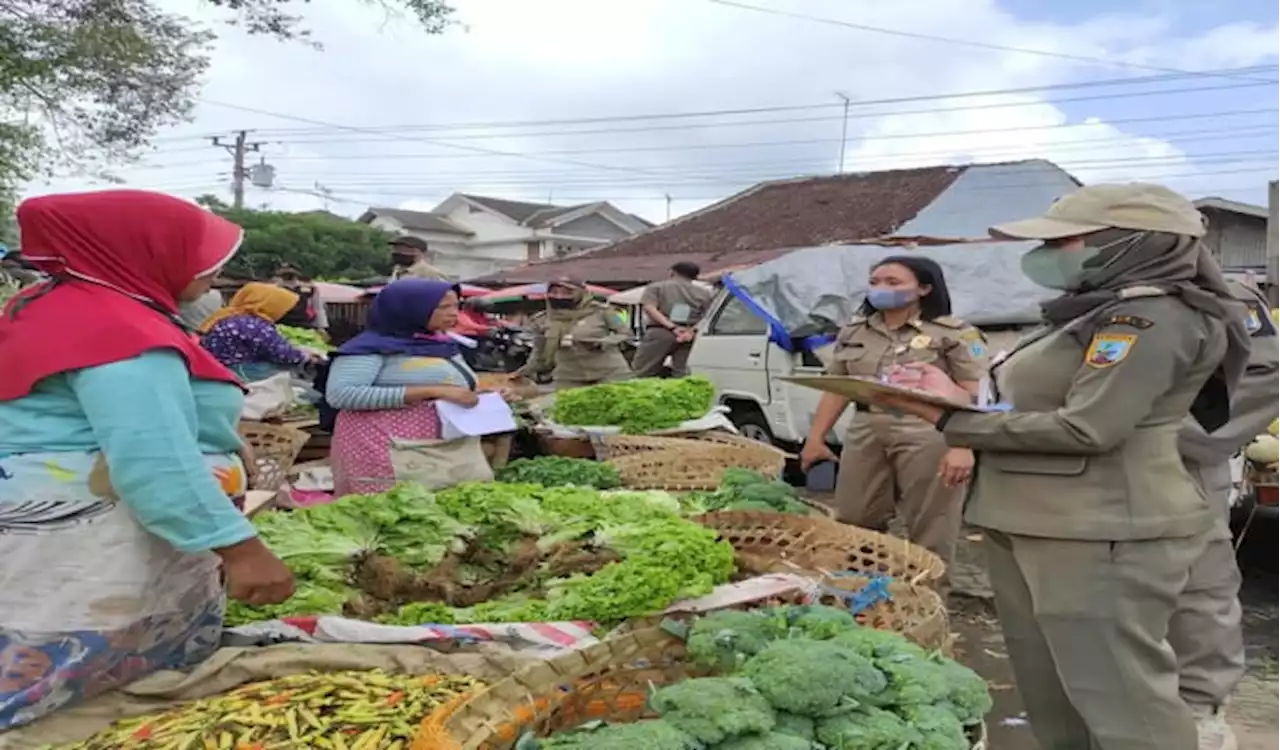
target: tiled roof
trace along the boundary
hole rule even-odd
[[[429,212],[379,207],[370,207],[358,220],[367,224],[376,216],[383,216],[393,219],[398,222],[407,230],[433,232],[471,236],[473,232],[452,222],[445,216]]]
[[[931,203],[967,168],[946,166],[766,182],[695,213],[571,259],[524,265],[483,277],[482,282],[525,283],[548,281],[564,274],[598,283],[642,283],[666,277],[672,264],[683,259],[698,263],[705,273],[729,267],[762,262],[794,248],[853,242],[889,235]]]
[[[1050,161],[1033,159],[1006,163],[941,166],[772,181],[761,184],[694,213],[572,258],[535,263],[503,270],[476,280],[482,283],[535,283],[567,275],[606,285],[625,286],[664,278],[673,263],[683,260],[696,262],[705,275],[752,265],[799,248],[839,244],[866,244],[884,240],[896,245],[911,239],[925,245],[987,236],[988,226],[1032,215],[1081,185],[1075,178]]]

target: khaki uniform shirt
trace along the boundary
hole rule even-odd
[[[914,363],[932,364],[945,372],[955,381],[980,381],[986,374],[988,367],[986,340],[981,331],[953,316],[942,316],[931,321],[913,320],[896,330],[889,330],[879,313],[867,317],[857,317],[839,332],[827,374],[834,375],[879,377],[895,365]]]
[[[701,320],[714,296],[713,292],[685,279],[676,278],[653,283],[646,287],[641,298],[641,306],[653,305],[675,324],[681,326],[692,326]]]
[[[955,412],[943,427],[948,444],[980,452],[966,516],[970,523],[1012,534],[1052,538],[1117,541],[1190,536],[1209,530],[1214,510],[1189,476],[1178,450],[1179,433],[1196,395],[1220,363],[1227,349],[1224,324],[1155,289],[1137,286],[1119,300],[1064,325],[1039,330],[1019,343],[1008,357],[993,368],[999,398],[1013,408],[1007,413]]]
[[[396,267],[393,271],[391,276],[392,280],[398,280],[404,278],[416,278],[432,280],[450,280],[448,275],[428,263],[424,260],[420,260],[407,267]]]
[[[630,376],[631,369],[621,351],[620,344],[631,338],[631,330],[621,315],[606,305],[598,304],[593,311],[574,324],[554,353],[554,362],[537,362],[534,366],[539,373],[551,370],[554,381],[589,382],[624,379]],[[545,340],[548,335],[549,323],[546,311],[534,316],[530,323],[535,337],[535,353],[545,351]]]

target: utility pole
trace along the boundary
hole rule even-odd
[[[843,101],[843,111],[842,126],[839,153],[839,164],[838,173],[844,173],[849,113],[851,103],[851,99],[844,93],[838,91],[834,94]]]
[[[317,181],[314,183],[316,191],[319,193],[322,198],[325,211],[329,211],[332,199],[333,199],[333,191]]]
[[[1266,280],[1268,288],[1267,294],[1273,306],[1277,305],[1277,285],[1280,280],[1280,240],[1277,233],[1280,229],[1280,191],[1278,187],[1279,183],[1273,180],[1268,183],[1268,215],[1266,228],[1267,234],[1266,242],[1267,254]]]
[[[666,220],[668,223],[671,219],[671,214],[672,204],[673,200],[671,194],[664,194],[666,210],[665,212],[666,216]]]
[[[233,143],[228,143],[220,136],[214,136],[211,140],[213,146],[222,148],[232,155],[233,159],[232,187],[233,199],[233,207],[238,208],[243,208],[244,202],[244,182],[249,173],[246,167],[246,157],[249,152],[257,152],[263,144],[262,142],[247,143],[248,130],[235,131],[235,137]]]

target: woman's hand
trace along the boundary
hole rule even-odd
[[[939,469],[939,475],[945,487],[956,487],[971,480],[975,459],[973,452],[965,448],[950,448],[943,456]]]
[[[291,571],[256,537],[225,548],[214,550],[221,557],[228,597],[255,606],[281,603],[291,597],[294,591],[294,580]]]
[[[446,390],[438,397],[442,400],[467,408],[475,407],[479,401],[479,394],[469,389],[457,386],[446,387]]]
[[[802,471],[807,471],[815,464],[825,461],[837,462],[838,457],[823,440],[807,440],[800,453],[800,463]]]
[[[894,368],[890,371],[888,382],[893,385],[921,390],[952,400],[964,403],[972,402],[972,394],[954,382],[945,372],[933,365],[921,363],[909,363]]]

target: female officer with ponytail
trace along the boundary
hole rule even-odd
[[[940,434],[920,418],[859,409],[843,441],[834,505],[840,521],[875,530],[886,531],[897,503],[906,521],[909,540],[930,549],[950,565],[960,527],[963,490],[973,466],[973,454],[966,449],[948,449]],[[920,256],[891,256],[872,266],[867,296],[859,315],[840,331],[827,374],[884,377],[896,366],[914,363],[933,364],[975,395],[987,367],[985,339],[977,329],[951,315],[951,303],[942,270],[936,262]],[[802,467],[837,458],[826,445],[826,437],[850,402],[835,394],[823,393],[801,456]]]

